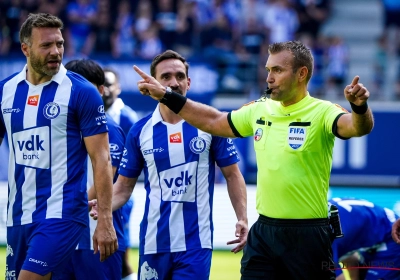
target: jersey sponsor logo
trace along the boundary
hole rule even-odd
[[[109,143],[109,146],[110,152],[115,152],[119,150],[119,148],[118,144],[113,143]]]
[[[176,133],[172,134],[169,137],[170,144],[171,143],[182,143],[182,139],[181,132]]]
[[[121,159],[120,166],[121,167],[126,168],[126,163],[127,165],[128,160],[129,159],[125,158],[128,154],[128,152],[126,148],[125,147],[122,154],[123,158]]]
[[[164,150],[161,146],[160,148],[148,149],[143,151],[143,155],[147,155],[160,152],[164,151]]]
[[[98,108],[98,112],[102,114],[106,113],[105,112],[104,107],[104,105],[100,105]]]
[[[194,202],[195,198],[197,183],[196,177],[197,171],[198,162],[192,162],[182,165],[163,171],[159,173],[160,179],[160,184],[162,192],[162,201],[187,202]]]
[[[305,143],[306,137],[306,128],[304,127],[299,127],[289,126],[288,131],[288,143],[291,148],[295,150],[299,148]]]
[[[105,114],[100,116],[99,116],[95,118],[95,119],[97,123],[97,125],[99,125],[106,124],[107,122],[106,118],[107,118]]]
[[[60,113],[60,107],[57,103],[53,102],[49,102],[44,106],[43,111],[44,116],[48,119],[53,119],[57,117]]]
[[[158,280],[158,275],[157,271],[149,266],[147,261],[145,261],[142,265],[140,271],[141,271],[140,276],[140,280],[150,280],[155,279],[153,280]]]
[[[229,138],[227,138],[228,145],[229,144],[233,144],[233,139]]]
[[[21,110],[18,108],[15,109],[11,108],[6,108],[4,109],[3,110],[3,114],[15,113],[19,113]]]
[[[201,137],[195,137],[190,141],[189,146],[191,151],[196,154],[201,154],[206,148],[206,141]]]
[[[119,159],[122,153],[119,148],[118,144],[113,143],[109,143],[109,148],[111,157],[114,159]]]
[[[50,138],[49,127],[39,127],[15,133],[12,136],[14,148],[16,163],[21,165],[38,168],[48,169],[50,165]]]
[[[254,140],[257,141],[261,140],[263,134],[263,130],[262,128],[258,128],[255,133],[254,136]]]
[[[30,96],[29,95],[27,104],[29,105],[36,106],[38,105],[39,95],[33,95],[35,96]]]
[[[46,267],[48,266],[46,262],[38,260],[31,258],[29,258],[29,262],[37,263],[38,264],[42,266]]]

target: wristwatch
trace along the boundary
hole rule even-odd
[[[160,103],[165,103],[167,101],[168,97],[168,95],[172,94],[172,89],[169,87],[167,86],[165,87],[166,91],[162,99],[159,100]]]

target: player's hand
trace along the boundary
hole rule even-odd
[[[97,199],[95,199],[88,201],[88,205],[90,210],[89,214],[91,218],[92,217],[93,220],[97,220],[98,216],[97,205]]]
[[[112,217],[111,212],[109,216],[99,216],[97,225],[95,231],[93,235],[93,241],[94,255],[100,250],[100,260],[101,262],[105,260],[115,252],[118,248],[118,242],[115,230],[113,226]]]
[[[231,248],[231,252],[235,253],[235,254],[241,251],[244,247],[246,245],[248,232],[248,226],[246,221],[241,220],[236,223],[236,228],[235,235],[237,238],[237,239],[227,242],[227,245],[235,244],[239,244],[237,246],[232,249]]]
[[[166,92],[166,88],[159,83],[155,78],[147,74],[135,65],[133,67],[136,72],[142,77],[142,80],[138,81],[137,85],[139,90],[142,95],[149,95],[154,99],[158,101],[158,100],[162,99]]]
[[[366,103],[370,95],[370,94],[366,87],[361,83],[359,83],[359,76],[355,76],[351,84],[346,86],[344,90],[344,95],[347,100],[357,106],[360,106]]]
[[[392,230],[391,234],[394,241],[398,244],[400,244],[400,218],[399,220],[398,218],[392,226]]]

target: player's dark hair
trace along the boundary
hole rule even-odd
[[[103,70],[101,66],[92,60],[86,59],[81,59],[77,60],[72,60],[68,62],[65,66],[65,68],[71,71],[79,74],[85,78],[90,82],[98,86],[103,85],[104,85],[105,81],[104,71]]]
[[[308,70],[306,81],[308,82],[312,76],[314,60],[311,52],[309,48],[305,46],[302,42],[298,41],[288,41],[286,42],[282,42],[274,43],[269,46],[268,50],[270,54],[276,54],[286,50],[286,51],[290,51],[293,55],[293,63],[292,61],[293,73],[294,73],[301,67],[305,66]]]
[[[151,76],[156,77],[156,71],[155,69],[158,64],[163,61],[169,59],[177,59],[181,61],[185,65],[186,71],[186,76],[188,76],[189,65],[185,58],[178,53],[172,50],[166,50],[166,51],[156,56],[153,60],[150,67],[150,72]]]
[[[25,21],[21,26],[19,35],[20,43],[24,43],[28,45],[29,46],[31,46],[31,41],[32,29],[35,28],[57,28],[62,29],[63,27],[63,22],[57,17],[47,13],[38,13],[36,14],[30,13]]]

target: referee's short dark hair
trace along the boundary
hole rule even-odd
[[[311,78],[313,71],[314,60],[310,49],[301,42],[299,41],[289,41],[283,42],[274,43],[269,46],[268,50],[270,54],[275,54],[279,53],[283,51],[290,51],[293,56],[293,60],[292,65],[294,74],[300,67],[305,66],[308,70],[307,78],[306,81],[308,82]]]
[[[98,86],[104,85],[105,81],[105,79],[104,72],[101,66],[92,60],[88,59],[78,59],[76,60],[72,60],[68,62],[65,66],[65,68],[71,71],[79,74],[85,78],[90,82]]]

